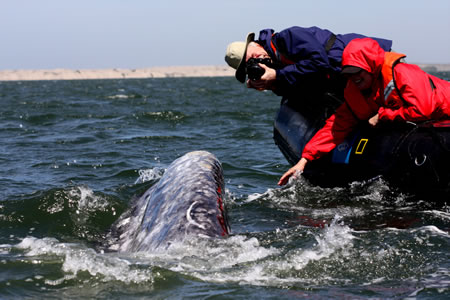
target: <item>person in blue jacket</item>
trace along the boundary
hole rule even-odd
[[[265,29],[260,31],[258,40],[255,40],[255,33],[249,33],[245,41],[234,42],[228,45],[225,59],[228,64],[236,70],[235,78],[242,83],[246,82],[248,87],[260,90],[271,90],[276,94],[285,98],[315,98],[326,93],[331,93],[336,97],[342,99],[346,80],[340,75],[342,54],[345,47],[350,41],[356,38],[363,38],[367,36],[355,33],[343,34],[335,34],[328,30],[315,27],[301,27],[295,26],[283,30],[277,33],[272,29]],[[391,40],[375,38],[383,50],[390,51],[392,44]],[[248,74],[249,79],[245,81]]]

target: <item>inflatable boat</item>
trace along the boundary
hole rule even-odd
[[[342,186],[354,181],[363,181],[381,176],[389,183],[407,193],[416,195],[439,203],[450,202],[450,121],[426,122],[419,124],[408,122],[385,124],[381,127],[372,128],[367,124],[363,124],[354,131],[346,140],[335,148],[332,152],[321,158],[308,164],[303,176],[312,183],[323,187]],[[294,105],[288,101],[282,102],[274,123],[274,138],[275,142],[289,163],[293,165],[300,159],[303,148],[307,142],[324,124],[323,110],[312,111],[307,108]]]

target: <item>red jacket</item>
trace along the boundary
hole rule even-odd
[[[450,83],[424,72],[417,66],[399,62],[405,55],[383,51],[375,41],[369,38],[352,40],[343,51],[342,66],[354,66],[364,69],[373,75],[374,80],[371,88],[372,92],[368,97],[364,97],[356,86],[349,80],[344,92],[346,100],[326,122],[323,128],[317,132],[304,148],[302,156],[309,160],[316,159],[334,149],[334,147],[344,141],[345,137],[353,130],[360,120],[367,120],[378,113],[380,121],[391,121],[395,120],[418,121],[446,119],[450,119]]]

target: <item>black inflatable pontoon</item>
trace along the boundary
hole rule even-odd
[[[359,127],[347,140],[336,147],[333,151],[322,158],[309,163],[303,174],[311,183],[326,187],[344,185],[354,181],[368,180],[381,175],[390,183],[406,192],[418,195],[441,203],[450,200],[450,121],[426,122],[422,124],[407,123],[395,124],[387,124],[383,127],[372,128],[368,125]],[[285,100],[281,105],[274,124],[274,140],[277,145],[290,164],[294,165],[300,158],[303,148],[307,142],[324,123],[325,119],[320,112],[308,111],[304,108],[295,107]]]

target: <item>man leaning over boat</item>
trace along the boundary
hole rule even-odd
[[[259,38],[255,41],[255,33],[249,33],[245,41],[241,41],[230,43],[227,48],[225,59],[228,65],[236,69],[235,76],[237,80],[256,90],[271,90],[285,100],[299,102],[298,104],[312,106],[320,106],[325,94],[330,95],[339,102],[335,104],[335,109],[343,100],[343,92],[345,85],[345,79],[340,75],[342,54],[345,47],[350,41],[356,38],[365,38],[360,34],[353,33],[345,34],[335,34],[328,30],[315,27],[306,28],[295,26],[276,32],[272,29],[264,29],[260,31]],[[390,51],[393,41],[378,38],[374,38],[383,50]]]

